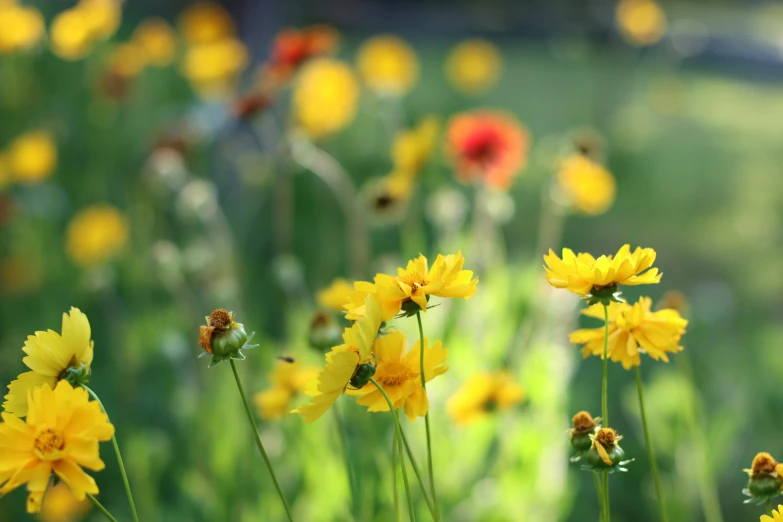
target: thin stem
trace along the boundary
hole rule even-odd
[[[344,424],[336,403],[332,407],[338,430],[341,449],[348,479],[351,495],[352,515],[356,516],[358,512],[358,496],[356,490],[356,482],[353,468],[348,451],[348,446],[347,435]]]
[[[608,392],[608,347],[609,327],[608,306],[604,303],[605,333],[604,338],[603,361],[602,392],[602,417],[604,426],[609,427],[608,410],[607,400]]]
[[[100,511],[112,522],[117,522],[117,519],[113,516],[110,513],[93,495],[87,493],[86,495],[89,499],[96,507]]]
[[[610,508],[609,493],[609,481],[608,483],[609,476],[608,471],[604,471],[603,477],[604,479],[604,522],[611,522]]]
[[[600,520],[603,522],[604,521],[603,490],[603,486],[598,472],[594,472],[594,477],[599,507]]]
[[[767,515],[772,516],[772,511],[771,500],[769,497],[766,501],[766,505]]]
[[[395,512],[395,521],[400,522],[400,514],[399,493],[397,485],[397,457],[399,449],[399,437],[396,429],[395,432],[392,447],[392,461],[393,483],[393,496]],[[402,463],[404,466],[404,461]]]
[[[112,436],[112,443],[120,470],[127,498],[130,506],[132,517],[135,522],[139,522],[138,516],[130,486],[129,481],[115,433]],[[82,385],[89,395],[98,402],[107,418],[108,420],[108,414],[103,404],[95,392],[85,385]]]
[[[662,522],[666,522],[667,518],[663,496],[657,465],[655,458],[651,439],[647,422],[643,396],[643,389],[640,370],[639,366],[635,366],[635,374],[642,422],[648,454],[658,501],[660,517]]]
[[[410,462],[414,470],[414,472],[418,480],[423,497],[434,519],[435,517],[435,511],[432,502],[430,501],[426,486],[423,480],[417,463],[414,457],[406,436],[403,429],[403,431],[401,431],[403,443]]]
[[[429,417],[429,407],[425,417],[427,449],[428,468],[431,494],[433,506],[433,515],[435,522],[439,522],[440,518],[440,510],[436,492],[434,476],[434,471],[431,446],[431,433]],[[418,310],[416,315],[417,319],[420,338],[420,370],[421,384],[426,395],[426,381],[424,359],[425,342],[421,317],[421,312]]]
[[[293,518],[283,493],[272,466],[272,464],[265,449],[257,426],[253,417],[252,411],[249,404],[242,386],[240,377],[238,373],[234,359],[230,359],[231,366],[239,392],[246,410],[247,417],[255,435],[256,443],[266,464],[285,510],[288,520],[293,522]]]
[[[371,377],[370,381],[381,393],[384,397],[388,405],[394,420],[394,424],[398,441],[398,446],[401,456],[402,454],[402,431],[396,411],[392,402],[388,395],[381,385]],[[401,459],[401,467],[408,505],[410,518],[411,522],[415,522],[415,515],[413,507],[404,459]]]

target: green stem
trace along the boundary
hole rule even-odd
[[[604,303],[605,333],[604,339],[603,360],[602,393],[602,413],[603,425],[609,428],[608,409],[607,397],[608,395],[608,347],[609,327],[608,306]]]
[[[772,512],[771,499],[768,498],[766,501],[766,505],[767,515],[772,516]]]
[[[349,484],[351,496],[352,514],[355,517],[358,513],[358,496],[356,490],[356,482],[353,468],[348,451],[348,447],[347,434],[339,411],[336,402],[332,407],[338,430],[340,443]]]
[[[238,373],[234,359],[230,359],[231,366],[240,395],[244,404],[248,420],[254,432],[256,443],[259,449],[268,469],[284,508],[289,521],[293,522],[293,518],[283,493],[272,466],[272,464],[265,449],[257,426],[253,417],[252,411],[249,404],[242,386],[240,377]]]
[[[395,512],[395,522],[400,522],[400,514],[399,493],[397,485],[397,458],[399,447],[399,438],[396,429],[393,441],[392,451],[393,491],[393,496]]]
[[[609,481],[608,483],[609,476],[608,471],[604,471],[604,518],[605,522],[610,522],[611,520],[610,510],[609,491]]]
[[[406,436],[403,429],[403,431],[401,431],[403,443],[410,462],[413,468],[421,489],[422,494],[431,514],[435,519],[435,512],[434,507],[429,498],[426,486],[423,480],[417,463],[414,457]]]
[[[389,407],[390,412],[393,416],[399,452],[402,457],[402,432],[398,417],[395,409],[393,403],[384,389],[375,379],[371,377],[370,381],[381,393],[384,397]],[[410,517],[411,522],[415,522],[415,516],[409,485],[404,459],[401,459],[401,467]]]
[[[594,472],[594,477],[599,507],[600,520],[603,522],[604,521],[603,490],[603,486],[598,472]]]
[[[655,487],[659,506],[660,517],[662,522],[666,522],[667,518],[661,485],[656,461],[654,455],[653,447],[647,422],[643,396],[643,390],[640,370],[639,366],[635,366],[635,373],[641,416],[647,449]]]
[[[431,445],[431,434],[429,414],[429,407],[425,417],[427,449],[428,468],[430,485],[430,489],[433,507],[433,515],[435,522],[439,522],[440,518],[440,512],[435,485],[433,463]],[[424,359],[425,342],[421,317],[421,312],[417,311],[417,319],[420,338],[420,370],[421,384],[426,395],[426,381]]]
[[[120,470],[127,498],[130,506],[132,517],[135,522],[139,522],[138,516],[125,467],[123,460],[115,434],[112,434],[112,443]],[[85,385],[82,385],[89,395],[98,402],[107,418],[108,420],[108,414],[103,404],[95,392]]]
[[[113,516],[110,513],[93,495],[87,493],[86,495],[89,499],[96,507],[100,511],[112,522],[117,522],[117,519]]]

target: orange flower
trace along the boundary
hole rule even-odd
[[[301,30],[291,28],[283,29],[275,38],[269,64],[269,73],[274,77],[281,80],[286,79],[307,60],[314,57],[332,53],[337,46],[338,36],[337,31],[326,25],[315,25]]]
[[[474,112],[458,114],[450,120],[448,131],[448,148],[456,169],[457,176],[463,183],[471,183],[480,180],[489,188],[504,189],[509,188],[515,175],[524,168],[530,140],[528,131],[512,116],[503,113],[490,111],[478,111]]]

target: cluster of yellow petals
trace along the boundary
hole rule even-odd
[[[124,78],[130,78],[140,74],[147,66],[158,67],[164,67],[171,64],[175,56],[177,48],[177,36],[173,28],[164,19],[152,17],[144,20],[136,27],[129,41],[116,45],[113,49],[108,64],[110,72]]]
[[[546,276],[549,283],[556,288],[564,288],[584,297],[593,290],[618,284],[627,285],[658,284],[662,275],[657,268],[651,268],[656,258],[656,253],[653,249],[639,247],[631,253],[630,246],[626,244],[620,248],[615,255],[602,255],[597,259],[587,253],[574,254],[572,250],[564,247],[561,259],[550,249],[549,254],[544,256]]]
[[[96,401],[90,401],[86,390],[79,388],[75,389],[66,381],[61,381],[53,388],[47,383],[29,392],[29,405],[26,421],[8,413],[2,413],[3,422],[0,426],[0,495],[4,495],[26,483],[28,491],[27,511],[33,514],[40,511],[45,493],[53,473],[67,485],[77,500],[84,500],[87,494],[96,495],[99,491],[94,479],[81,468],[100,472],[105,466],[99,455],[99,442],[108,440],[114,435],[114,429]]]
[[[77,500],[66,484],[61,483],[47,490],[39,518],[44,522],[70,522],[84,519],[86,514],[90,511],[93,505],[88,499],[81,500]]]
[[[359,96],[359,85],[351,68],[344,62],[330,58],[316,58],[306,63],[302,69],[296,82],[292,96],[294,118],[302,130],[312,138],[317,139],[338,132],[352,121],[355,115]]]
[[[79,266],[87,268],[106,263],[120,254],[127,242],[129,232],[126,218],[119,210],[112,206],[105,204],[100,204],[83,209],[74,216],[68,224],[66,232],[66,252],[71,260]]]
[[[32,184],[40,182],[50,177],[57,165],[57,149],[55,141],[49,132],[42,130],[35,130],[20,135],[8,144],[0,153],[0,185],[11,182],[23,184]]]
[[[667,19],[665,13],[659,4],[654,0],[621,0],[618,4],[616,10],[616,22],[621,34],[626,41],[635,46],[647,46],[655,44],[661,40],[667,31]]]
[[[565,159],[560,166],[557,175],[557,183],[566,204],[579,212],[590,215],[598,215],[607,211],[613,203],[616,195],[616,185],[615,180],[611,173],[600,164],[581,154],[573,154]]]
[[[406,340],[404,335],[396,330],[376,339],[373,345],[373,352],[377,359],[377,366],[374,378],[381,385],[396,409],[403,408],[407,417],[412,421],[427,414],[429,403],[426,391],[421,383],[420,361],[421,353],[420,342],[416,342],[410,350],[406,352]],[[428,382],[435,377],[444,373],[449,369],[446,360],[448,352],[442,345],[441,341],[436,341],[431,347],[425,337],[424,342],[424,357],[425,381]],[[389,406],[383,395],[371,382],[359,390],[347,392],[351,395],[360,396],[356,403],[368,407],[369,412],[378,412],[389,411]]]
[[[95,44],[112,36],[118,29],[121,19],[121,2],[117,0],[80,0],[75,6],[59,13],[52,22],[50,30],[51,47],[53,52],[61,58],[68,60],[77,60],[85,57],[91,52]]]
[[[35,7],[21,5],[13,1],[0,2],[0,54],[14,53],[32,48],[40,39],[44,32],[44,22],[41,14]]]
[[[342,278],[336,278],[329,286],[318,292],[317,297],[318,303],[322,306],[337,312],[344,312],[343,305],[349,301],[349,297],[354,291],[353,284]]]
[[[439,254],[430,269],[427,258],[422,255],[408,263],[405,269],[399,267],[396,277],[380,273],[375,276],[374,283],[360,281],[355,283],[355,291],[344,306],[347,311],[346,317],[352,320],[365,315],[364,302],[368,294],[375,295],[380,304],[383,321],[391,319],[399,313],[405,303],[412,302],[422,311],[426,312],[429,295],[447,298],[469,298],[475,293],[478,278],[474,278],[472,271],[463,269],[465,259],[460,252],[444,256]]]
[[[447,404],[447,410],[454,423],[460,425],[469,424],[481,418],[491,411],[504,411],[523,401],[525,394],[524,390],[513,378],[510,372],[505,371],[497,372],[480,372],[473,375],[449,400]]]
[[[502,57],[498,48],[490,42],[482,39],[469,39],[458,44],[450,53],[446,62],[446,75],[453,87],[462,92],[473,95],[478,95],[490,90],[497,82],[503,69]]]
[[[676,310],[670,309],[651,311],[652,301],[649,297],[641,297],[638,302],[632,305],[625,303],[611,302],[608,307],[609,321],[609,332],[607,354],[612,361],[621,363],[626,370],[641,364],[640,354],[644,353],[656,360],[668,361],[668,353],[675,353],[683,350],[680,341],[688,323]],[[602,357],[604,348],[605,327],[590,329],[581,329],[570,334],[569,338],[572,343],[584,345],[582,352],[584,357],[592,355]],[[600,319],[604,318],[603,304],[596,304],[582,311],[585,315]]]
[[[319,369],[311,367],[302,367],[299,362],[278,361],[272,376],[272,383],[270,388],[259,393],[254,398],[254,402],[258,408],[259,414],[262,419],[272,420],[284,417],[290,410],[290,403],[299,393],[303,392],[308,381],[317,375]]]
[[[400,96],[411,90],[418,80],[419,72],[419,62],[415,52],[411,46],[399,37],[392,35],[379,35],[369,39],[360,46],[357,56],[357,69],[366,86],[379,95]]]
[[[778,505],[777,509],[772,510],[772,514],[771,516],[764,514],[760,516],[760,522],[783,522],[783,505]]]

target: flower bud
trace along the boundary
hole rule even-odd
[[[749,498],[745,500],[746,503],[753,502],[761,503],[780,494],[783,483],[783,478],[778,471],[783,471],[783,465],[778,464],[776,461],[769,453],[761,452],[754,457],[752,464],[751,469],[745,469],[749,476],[747,488],[742,491]]]
[[[406,299],[408,300],[403,301],[401,307],[400,317],[411,317],[422,311],[421,307],[417,303],[410,299]],[[426,300],[428,303],[431,295],[425,295]]]
[[[310,323],[308,335],[308,341],[310,346],[316,350],[326,352],[332,347],[341,343],[341,332],[331,315],[322,311],[316,311],[313,316]]]
[[[572,418],[573,428],[567,431],[569,432],[571,445],[577,452],[571,459],[572,462],[579,461],[592,446],[592,441],[590,437],[600,426],[601,417],[593,418],[587,411],[581,411]]]
[[[207,352],[201,356],[212,355],[211,367],[225,360],[231,359],[244,360],[245,357],[241,350],[254,348],[258,345],[249,345],[248,343],[254,334],[247,334],[243,325],[234,321],[233,312],[229,312],[223,309],[216,309],[206,319],[208,325],[200,327],[199,345]]]
[[[585,455],[585,459],[586,463],[582,466],[582,470],[597,471],[607,471],[611,473],[617,471],[628,471],[623,467],[633,460],[623,460],[625,456],[624,450],[618,444],[622,437],[618,435],[614,429],[608,428],[601,428],[594,434],[589,435],[592,445]]]

